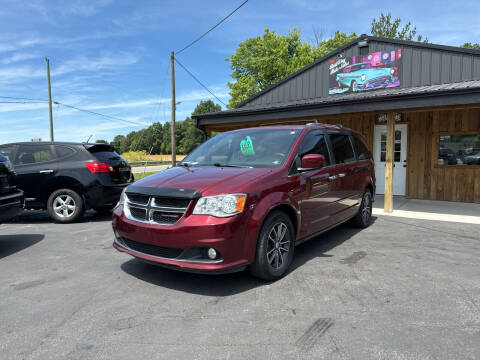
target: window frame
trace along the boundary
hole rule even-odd
[[[373,155],[368,146],[361,135],[355,133],[351,133],[350,136],[350,140],[354,150],[355,156],[357,162],[362,161],[368,161],[373,160]],[[368,158],[363,159],[359,159],[359,155],[357,151],[357,148],[356,143],[359,142],[364,146],[367,151]]]
[[[332,155],[334,160],[332,164],[335,166],[351,164],[359,161],[356,152],[356,150],[352,141],[351,137],[351,133],[342,131],[329,131],[328,134],[328,141],[331,155]],[[336,135],[347,136],[348,139],[353,152],[354,158],[354,160],[347,162],[337,163],[337,161],[334,150],[331,140],[330,136],[333,136],[331,135]]]
[[[289,172],[289,176],[292,176],[301,174],[312,171],[317,171],[330,168],[335,166],[334,159],[330,142],[328,135],[328,133],[323,130],[318,129],[314,129],[307,132],[301,139],[296,150],[296,154],[291,164]],[[300,171],[296,165],[297,159],[301,159],[300,154],[301,147],[305,140],[310,134],[317,134],[324,137],[327,149],[330,162],[330,165],[327,165],[320,168]]]
[[[46,164],[51,163],[57,161],[57,156],[56,152],[54,148],[51,144],[41,144],[33,142],[31,143],[33,144],[18,144],[13,162],[12,162],[15,168],[18,167],[25,167],[34,166],[42,164]],[[24,145],[26,147],[41,146],[43,146],[48,147],[52,156],[51,159],[46,161],[22,164],[16,163],[17,159],[17,157],[20,153],[20,151]]]
[[[433,134],[434,138],[433,141],[435,145],[434,147],[434,151],[432,151],[432,162],[434,168],[445,169],[471,169],[476,170],[480,169],[480,165],[446,165],[442,165],[438,164],[438,157],[440,149],[440,136],[455,135],[479,135],[480,133],[479,131],[438,131]]]

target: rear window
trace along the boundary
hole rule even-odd
[[[58,158],[63,158],[68,157],[74,154],[75,152],[75,150],[68,146],[62,145],[56,145],[55,148]]]
[[[330,134],[330,138],[335,158],[337,164],[346,163],[350,162],[355,161],[355,157],[353,149],[348,135],[336,135]]]
[[[24,164],[31,164],[38,163],[47,162],[54,159],[53,154],[49,145],[21,145],[16,155],[15,160],[15,164],[21,165]]]

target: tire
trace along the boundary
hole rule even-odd
[[[115,208],[116,204],[114,203],[115,204],[111,204],[99,206],[92,208],[98,213],[107,213],[111,211]]]
[[[60,189],[53,192],[48,199],[47,204],[47,210],[54,221],[61,223],[70,223],[76,221],[83,215],[84,209],[84,202],[82,197],[78,193],[73,190],[64,188],[66,189]]]
[[[351,223],[354,226],[360,228],[365,228],[369,226],[371,222],[372,208],[372,195],[370,190],[366,189],[363,195],[361,204],[358,212],[356,216],[352,218]]]
[[[278,279],[285,275],[293,259],[295,243],[295,234],[293,225],[289,217],[283,211],[273,211],[266,219],[263,224],[258,238],[255,258],[254,262],[250,265],[249,270],[252,275],[261,279],[269,281],[273,281]],[[279,229],[283,233],[283,237],[275,237]]]

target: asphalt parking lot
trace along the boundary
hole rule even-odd
[[[83,222],[66,225],[52,223],[44,212],[27,212],[15,222],[0,225],[0,358],[9,359],[315,359],[480,359],[480,225],[475,225],[377,216],[372,226],[362,231],[346,226],[342,226],[296,248],[293,270],[284,278],[271,284],[259,281],[244,273],[217,276],[195,275],[168,270],[143,263],[113,249],[110,216],[90,213]]]

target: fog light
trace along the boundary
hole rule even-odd
[[[211,259],[215,259],[217,256],[216,250],[212,248],[209,248],[208,251],[208,257]]]

